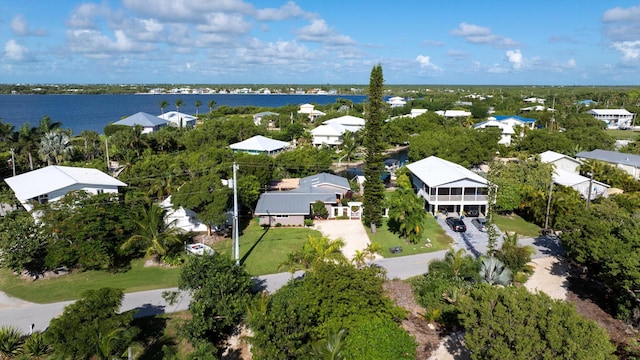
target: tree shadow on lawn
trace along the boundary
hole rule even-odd
[[[271,227],[267,226],[265,228],[264,226],[264,231],[262,234],[258,239],[249,249],[240,260],[240,264],[244,264],[246,260],[257,246],[262,240],[265,236]]]

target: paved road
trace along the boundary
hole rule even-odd
[[[62,313],[65,306],[72,303],[71,301],[48,304],[36,304],[25,302],[19,299],[11,298],[0,292],[0,326],[13,325],[27,333],[32,323],[35,331],[44,331],[50,320]],[[187,310],[190,300],[188,294],[182,293],[177,303],[171,306],[161,297],[164,291],[178,289],[161,289],[141,292],[127,293],[124,298],[121,310],[125,311],[138,308],[139,310],[136,316],[145,316]],[[374,263],[385,268],[389,279],[405,279],[426,273],[430,261],[443,258],[446,250],[430,253],[374,260]],[[537,238],[524,238],[519,241],[523,245],[533,245],[536,249],[535,257],[541,257],[563,253],[557,239],[545,237]],[[256,277],[256,289],[272,292],[285,285],[293,276],[289,272]],[[459,234],[455,232],[456,247],[465,247],[469,252],[473,253],[470,249],[477,251],[483,249],[483,245],[469,236],[466,240]],[[293,277],[301,276],[303,272],[296,272]],[[484,247],[486,251],[486,243]]]

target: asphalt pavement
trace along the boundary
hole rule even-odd
[[[35,331],[42,331],[46,329],[51,319],[61,314],[65,306],[74,302],[70,301],[47,304],[37,304],[10,297],[0,291],[0,327],[13,325],[27,334],[32,324]],[[162,293],[166,291],[177,291],[177,288],[128,293],[124,296],[121,312],[138,308],[137,317],[187,310],[191,299],[187,293],[180,293],[176,303],[170,304],[163,299]],[[436,252],[390,258],[377,259],[373,263],[386,269],[388,279],[405,279],[426,273],[430,262],[436,259],[442,259],[447,251]],[[456,242],[453,248],[464,248],[471,254],[486,254],[486,236],[482,238],[481,233],[469,223],[467,233],[455,233],[445,224],[443,219],[437,219],[442,223],[445,230]],[[534,246],[536,250],[534,258],[560,254],[564,253],[556,237],[539,237],[537,238],[520,238],[520,244]],[[293,278],[301,276],[304,272],[300,271],[293,274],[287,272],[255,277],[255,289],[273,292],[285,285]]]

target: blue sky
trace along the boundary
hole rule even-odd
[[[52,0],[3,0],[0,5],[0,83],[66,83],[287,84],[367,84],[372,65],[381,63],[386,84],[536,85],[640,85],[640,2],[620,1],[549,0],[527,1],[441,1],[303,0],[299,1],[253,0],[107,0],[100,1]]]

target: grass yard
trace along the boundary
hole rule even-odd
[[[442,228],[432,216],[428,216],[425,224],[424,233],[421,242],[417,244],[411,244],[390,231],[387,226],[387,219],[383,219],[383,225],[378,228],[375,234],[370,233],[370,228],[366,228],[371,242],[382,245],[382,250],[381,255],[385,257],[394,257],[418,254],[438,251],[448,249],[453,243],[453,239],[447,235]],[[390,254],[389,248],[399,246],[403,247],[403,252],[399,254]],[[427,239],[431,240],[431,247],[426,247]]]
[[[529,223],[519,216],[515,214],[509,215],[499,215],[495,214],[493,220],[494,222],[502,232],[515,232],[522,237],[536,237],[540,235],[541,228],[533,223]]]
[[[11,296],[35,303],[47,303],[77,299],[83,291],[90,289],[98,289],[104,287],[120,288],[127,292],[132,292],[164,288],[176,287],[180,269],[154,266],[150,267],[144,267],[145,259],[137,259],[132,262],[130,271],[118,273],[111,273],[104,271],[94,271],[76,272],[59,277],[42,279],[34,281],[21,279],[8,270],[0,270],[0,290]]]
[[[262,275],[283,272],[283,270],[278,270],[279,266],[287,260],[288,254],[302,249],[303,244],[306,243],[308,235],[317,236],[322,236],[319,231],[301,227],[296,228],[276,227],[272,227],[265,230],[259,225],[256,220],[252,220],[240,237],[240,250],[241,258],[247,272],[253,275]],[[226,239],[210,246],[220,253],[231,255],[232,249],[232,239]]]
[[[640,132],[628,130],[606,130],[607,134],[613,137],[617,140],[636,140]]]

